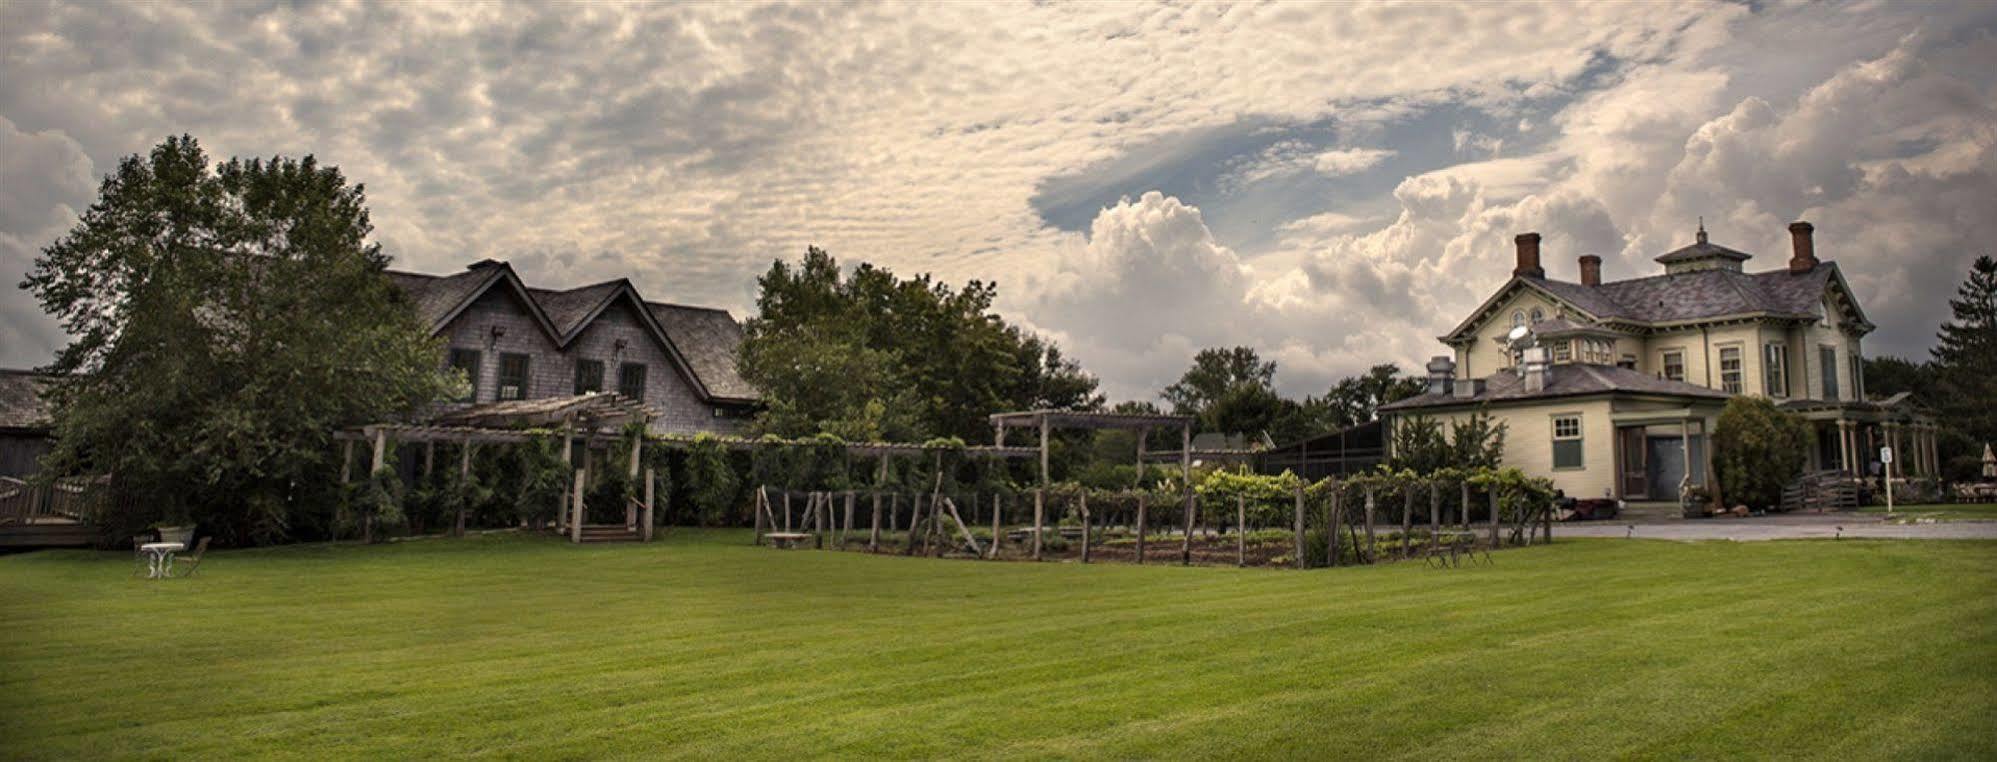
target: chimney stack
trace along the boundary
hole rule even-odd
[[[1590,254],[1579,256],[1580,279],[1581,285],[1592,286],[1599,286],[1601,282],[1601,257]]]
[[[1427,392],[1431,394],[1447,395],[1452,393],[1456,366],[1452,356],[1444,355],[1434,357],[1426,364],[1427,376]]]
[[[1516,252],[1516,265],[1512,275],[1543,279],[1546,273],[1540,264],[1540,246],[1541,236],[1537,233],[1526,233],[1515,236]]]
[[[1550,368],[1549,351],[1546,347],[1534,346],[1523,350],[1521,359],[1523,387],[1527,393],[1539,393],[1545,390],[1549,381]]]
[[[1803,273],[1811,270],[1820,263],[1814,253],[1813,234],[1813,225],[1806,221],[1797,221],[1788,226],[1792,239],[1793,255],[1788,264],[1791,273]]]

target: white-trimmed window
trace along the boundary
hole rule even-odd
[[[1787,374],[1788,356],[1786,343],[1774,342],[1764,346],[1764,382],[1767,395],[1771,397],[1788,397]]]
[[[1834,346],[1826,345],[1820,347],[1820,371],[1822,399],[1835,401],[1840,399],[1840,390],[1838,380],[1838,367],[1836,350]]]
[[[1619,368],[1633,371],[1637,370],[1637,356],[1633,354],[1623,354],[1617,364]]]
[[[1552,349],[1552,360],[1555,362],[1568,362],[1572,360],[1572,346],[1571,341],[1561,341],[1553,344]]]
[[[1538,323],[1544,319],[1544,312],[1539,308],[1534,308],[1531,311],[1530,316],[1532,323]]]
[[[1559,414],[1552,417],[1552,464],[1554,469],[1561,470],[1580,469],[1584,467],[1584,452],[1581,415],[1577,414]]]
[[[1515,310],[1512,316],[1512,326],[1515,328],[1526,325],[1526,314],[1521,310]]]
[[[1719,348],[1719,358],[1721,382],[1723,391],[1730,394],[1740,394],[1743,390],[1743,375],[1742,350],[1737,345]]]
[[[1675,381],[1683,381],[1685,377],[1685,364],[1683,351],[1679,350],[1665,351],[1661,359],[1662,374],[1664,378]]]

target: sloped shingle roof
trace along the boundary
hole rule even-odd
[[[1525,280],[1603,320],[1618,319],[1644,323],[1666,323],[1756,313],[1809,317],[1817,314],[1821,297],[1837,266],[1833,263],[1824,263],[1799,274],[1786,269],[1757,273],[1746,273],[1715,269],[1606,282],[1598,286],[1536,278]]]
[[[711,397],[752,402],[760,396],[738,373],[735,359],[743,337],[741,327],[726,310],[648,302],[645,303],[674,349],[685,359],[696,379]],[[388,278],[411,298],[420,318],[436,331],[466,303],[510,270],[502,263],[482,262],[460,273],[441,275],[388,271]],[[574,336],[605,301],[630,284],[622,279],[565,290],[526,288],[526,292],[560,337]]]
[[[0,369],[0,429],[45,429],[51,426],[51,416],[49,408],[41,396],[42,389],[51,381],[49,376],[25,370]]]
[[[648,302],[645,304],[676,345],[713,396],[735,399],[754,399],[758,397],[756,390],[738,375],[737,354],[743,340],[743,329],[726,310]]]
[[[1583,364],[1559,364],[1549,367],[1545,388],[1535,392],[1526,390],[1523,377],[1511,372],[1496,373],[1487,380],[1485,387],[1474,397],[1461,398],[1451,394],[1426,393],[1381,406],[1379,410],[1388,411],[1495,402],[1517,401],[1618,392],[1677,396],[1725,401],[1730,396],[1719,391],[1683,382],[1669,380],[1614,366]]]

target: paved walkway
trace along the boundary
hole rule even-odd
[[[1556,540],[1562,537],[1597,537],[1681,540],[1725,540],[1744,541],[1846,537],[1886,539],[1997,539],[1997,521],[1963,521],[1903,524],[1885,524],[1883,514],[1834,513],[1830,514],[1803,514],[1757,517],[1692,519],[1643,517],[1614,520],[1555,524],[1554,533]]]

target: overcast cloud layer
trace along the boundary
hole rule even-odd
[[[366,185],[379,239],[404,269],[445,272],[486,256],[512,260],[532,282],[561,287],[628,275],[652,298],[748,310],[757,273],[810,244],[905,271],[1000,281],[1006,314],[1058,340],[1119,398],[1152,398],[1203,345],[1252,344],[1280,362],[1278,382],[1288,393],[1320,393],[1334,378],[1382,361],[1417,369],[1442,334],[1508,275],[1514,232],[1541,231],[1550,275],[1573,280],[1577,254],[1603,254],[1608,278],[1654,273],[1650,257],[1688,242],[1700,215],[1717,242],[1757,254],[1749,268],[1781,267],[1790,219],[1815,222],[1820,255],[1840,262],[1876,324],[1870,353],[1923,356],[1956,282],[1997,233],[1997,6],[1899,4],[1320,6],[1029,6],[1012,4],[639,7],[384,4],[63,6],[16,2],[0,5],[0,267],[10,285],[92,199],[102,174],[172,133],[191,132],[216,156],[314,153]],[[0,293],[0,365],[42,364],[64,339],[24,292]]]

